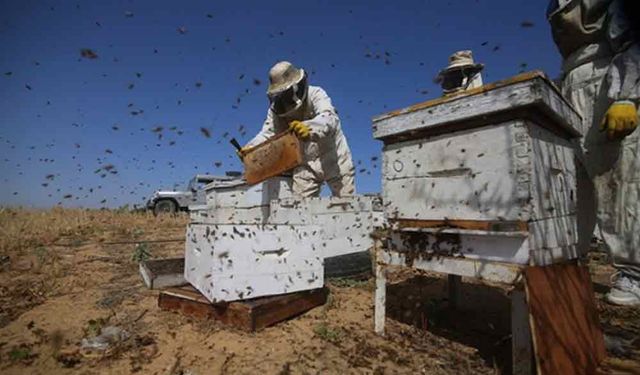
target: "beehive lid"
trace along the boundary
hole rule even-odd
[[[373,118],[373,137],[388,142],[446,133],[472,127],[484,126],[515,119],[528,119],[557,133],[566,138],[580,137],[581,117],[562,95],[552,82],[541,71],[533,71],[477,88],[465,91],[456,95],[438,98],[384,114]]]

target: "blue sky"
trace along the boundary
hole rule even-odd
[[[380,154],[381,144],[371,137],[371,117],[441,95],[433,79],[453,51],[472,48],[476,60],[485,64],[484,83],[512,76],[523,70],[541,69],[553,78],[558,74],[560,61],[545,18],[546,2],[525,0],[377,1],[244,1],[225,2],[189,1],[0,1],[0,176],[0,204],[45,207],[55,205],[94,207],[141,203],[155,188],[182,185],[195,173],[221,173],[242,169],[228,140],[234,136],[243,144],[260,129],[269,103],[265,95],[268,69],[278,60],[289,60],[309,71],[311,84],[323,86],[338,109],[358,170],[356,181],[358,192],[375,192],[380,190],[380,169],[370,158]],[[81,58],[81,49],[90,48],[99,56],[95,59]],[[212,138],[206,138],[199,129],[208,128]],[[533,27],[522,27],[522,21],[533,23]]]

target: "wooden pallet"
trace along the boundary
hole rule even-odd
[[[303,313],[326,302],[328,294],[328,287],[306,291],[275,296],[264,297],[243,301],[232,302],[227,304],[212,304],[198,291],[190,285],[170,288],[161,291],[158,298],[158,306],[164,310],[178,312],[184,315],[200,319],[215,319],[227,325],[249,332],[253,332],[278,323]]]

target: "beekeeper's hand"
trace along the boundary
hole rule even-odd
[[[309,126],[304,123],[300,121],[295,120],[291,122],[290,121],[289,127],[296,135],[298,137],[303,140],[307,140],[309,138],[310,134],[310,130]]]
[[[237,155],[241,158],[239,159],[244,159],[245,156],[251,147],[246,146],[241,148],[237,150],[236,151]]]
[[[636,128],[638,124],[638,115],[636,107],[634,103],[630,101],[616,101],[608,109],[601,123],[600,131],[606,131],[608,139],[612,140],[621,139],[632,133]]]

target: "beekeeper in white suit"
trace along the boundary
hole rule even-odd
[[[599,234],[610,252],[617,272],[614,284],[607,296],[608,301],[615,304],[640,305],[640,131],[636,130],[638,122],[638,106],[640,99],[640,48],[638,28],[640,0],[552,0],[547,12],[554,40],[563,58],[562,73],[562,89],[564,94],[583,116],[583,136],[579,158],[583,173],[578,175],[578,212],[580,247],[583,252],[587,250],[596,221]]]
[[[327,182],[333,196],[349,196],[355,193],[354,179],[355,171],[350,150],[342,130],[338,114],[326,92],[320,87],[308,85],[306,72],[285,61],[274,64],[269,73],[270,82],[267,93],[271,104],[268,110],[267,117],[260,132],[244,147],[240,151],[241,156],[247,148],[263,142],[279,133],[291,128],[303,143],[303,164],[293,171],[293,191],[297,196],[310,197],[319,195],[323,182]]]
[[[483,64],[475,63],[472,55],[472,51],[468,50],[462,50],[454,53],[450,56],[448,66],[441,70],[435,78],[435,82],[441,85],[444,96],[452,95],[462,91],[483,86],[481,72],[485,66]]]

